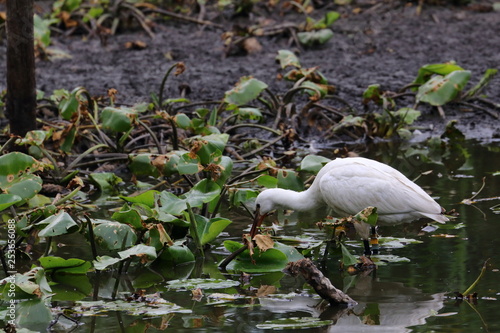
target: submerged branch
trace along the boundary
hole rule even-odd
[[[358,304],[352,298],[334,286],[328,278],[324,276],[322,272],[315,266],[311,260],[306,258],[293,262],[288,263],[288,264],[283,271],[292,276],[302,275],[305,279],[307,283],[311,285],[319,295],[333,306],[342,305],[352,306]]]

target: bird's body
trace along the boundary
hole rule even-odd
[[[298,192],[282,189],[268,189],[259,194],[256,200],[260,215],[264,216],[276,209],[292,209],[298,211],[309,211],[326,206],[330,207],[339,218],[355,214],[367,207],[372,206],[377,207],[378,221],[384,224],[393,224],[413,221],[422,218],[427,218],[440,222],[448,221],[447,217],[443,215],[441,206],[420,187],[394,168],[376,161],[359,157],[351,158],[338,158],[326,164],[319,172],[312,185],[306,191]]]

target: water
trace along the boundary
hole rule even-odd
[[[439,203],[447,209],[454,209],[460,214],[457,219],[431,233],[420,233],[416,226],[404,225],[379,228],[382,236],[406,237],[423,241],[400,248],[382,249],[383,253],[408,258],[408,262],[392,262],[378,267],[377,271],[367,275],[350,276],[338,270],[338,258],[332,258],[326,264],[324,272],[336,287],[343,290],[360,304],[346,313],[321,304],[312,288],[300,278],[294,278],[281,273],[259,274],[248,276],[225,274],[217,268],[215,262],[224,257],[220,244],[226,238],[238,240],[251,221],[243,212],[237,210],[225,213],[235,222],[227,228],[227,234],[216,242],[215,249],[205,260],[173,269],[169,267],[159,267],[156,272],[145,270],[133,272],[117,281],[112,273],[89,274],[90,285],[99,284],[99,298],[110,301],[116,289],[121,293],[144,289],[148,292],[160,292],[163,298],[192,312],[188,314],[178,313],[167,316],[148,318],[127,315],[123,312],[110,312],[100,316],[81,318],[82,325],[73,332],[121,332],[158,331],[166,329],[177,332],[261,332],[257,325],[269,320],[293,317],[311,317],[332,321],[331,325],[313,330],[320,332],[500,332],[500,305],[499,262],[497,258],[500,232],[500,216],[490,208],[499,204],[500,200],[481,200],[472,205],[459,204],[463,200],[472,197],[481,187],[485,176],[485,186],[475,199],[500,196],[500,175],[494,176],[494,172],[500,171],[500,143],[493,142],[486,145],[470,142],[435,154],[417,146],[378,145],[371,147],[360,156],[373,158],[395,167],[412,179],[429,170],[433,172],[418,179],[417,183],[437,198]],[[206,277],[240,280],[242,285],[225,289],[205,290],[201,301],[193,300],[190,291],[170,291],[166,284],[169,279]],[[280,218],[280,235],[305,235],[322,240],[326,235],[311,223],[311,217],[293,215]],[[478,277],[484,262],[490,258],[486,271],[475,291],[479,294],[476,306],[453,299],[454,291],[463,292]],[[59,240],[64,244],[55,255],[66,256],[88,246],[73,235]],[[206,297],[215,292],[245,295],[249,297],[218,303]],[[354,253],[362,254],[362,247],[349,247]],[[257,298],[256,293],[263,294],[266,287],[271,294]],[[279,294],[289,294],[289,298],[277,298]],[[63,301],[58,304],[66,306],[71,303]],[[61,318],[61,323],[71,324]],[[326,149],[322,154],[329,155]]]

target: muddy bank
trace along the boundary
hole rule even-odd
[[[37,62],[37,88],[50,94],[55,89],[83,86],[95,95],[105,95],[108,88],[118,89],[118,102],[130,104],[150,100],[150,93],[158,91],[163,74],[175,61],[183,61],[187,68],[185,73],[168,81],[165,96],[177,97],[179,84],[189,84],[192,91],[189,97],[193,101],[221,99],[225,91],[231,88],[241,76],[251,75],[267,83],[275,93],[282,94],[290,87],[290,83],[279,80],[276,75],[281,72],[274,59],[279,49],[297,50],[303,67],[319,66],[321,71],[337,89],[337,94],[362,112],[361,95],[368,85],[378,83],[386,90],[396,91],[412,81],[422,65],[453,60],[464,68],[473,71],[469,86],[478,82],[487,68],[500,68],[500,12],[476,12],[465,7],[443,6],[425,6],[418,17],[414,6],[404,6],[402,2],[391,1],[377,6],[363,5],[361,13],[353,14],[353,7],[330,7],[316,10],[312,16],[318,18],[327,10],[337,10],[344,16],[332,25],[335,36],[325,45],[311,49],[299,50],[290,44],[289,37],[282,35],[258,38],[263,50],[252,54],[225,57],[221,36],[223,30],[174,20],[156,22],[153,40],[143,31],[123,32],[108,38],[107,45],[102,45],[98,37],[76,36],[53,36],[54,46],[70,54],[72,58]],[[500,121],[481,111],[465,111],[446,106],[444,122],[431,108],[420,108],[425,112],[419,123],[427,133],[439,133],[447,120],[458,119],[458,127],[470,138],[488,140],[500,138]],[[215,20],[229,30],[233,24],[253,24],[263,17],[237,18],[219,16]],[[483,93],[491,100],[500,103],[500,76],[496,76]],[[277,15],[268,13],[267,18],[275,24],[304,19],[296,14]],[[148,46],[141,50],[126,49],[125,43],[140,40]],[[5,89],[5,65],[0,68],[0,89]],[[0,46],[0,62],[5,64],[5,46]]]

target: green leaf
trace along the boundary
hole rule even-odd
[[[42,182],[41,178],[33,174],[32,173],[42,169],[42,164],[29,155],[17,152],[13,152],[0,157],[0,189],[6,194],[10,194],[19,196],[24,200],[31,198],[41,190]]]
[[[221,191],[220,186],[216,183],[208,179],[204,179],[199,182],[188,192],[183,195],[187,203],[192,207],[201,207],[203,203],[207,203],[213,200],[219,196]]]
[[[219,289],[235,287],[240,285],[240,282],[234,280],[216,279],[211,279],[194,278],[190,279],[181,279],[168,281],[167,284],[168,288],[180,290],[190,290],[198,288],[203,289]]]
[[[79,229],[77,224],[67,212],[63,212],[56,215],[49,216],[49,217],[35,224],[35,225],[40,226],[45,226],[38,234],[39,237],[52,237],[74,232]]]
[[[114,173],[108,172],[102,173],[91,173],[89,176],[90,180],[94,182],[101,191],[106,194],[114,194],[119,193],[115,186],[123,181],[123,180]]]
[[[305,188],[304,187],[303,183],[297,175],[294,170],[288,170],[280,169],[279,168],[277,177],[278,181],[278,187],[285,189],[288,189],[296,191],[301,191]]]
[[[161,205],[160,210],[166,213],[174,215],[179,215],[187,209],[186,200],[178,197],[172,193],[166,191],[162,191],[159,196],[160,204]]]
[[[41,146],[47,137],[48,135],[48,131],[38,130],[34,130],[26,133],[25,137],[21,139],[16,140],[16,144],[21,145],[30,145]]]
[[[157,177],[161,174],[156,167],[152,165],[151,160],[152,154],[139,154],[131,157],[131,162],[128,166],[134,175],[139,176],[148,176]]]
[[[323,19],[319,21],[322,23],[327,27],[331,25],[341,17],[340,13],[335,11],[330,11],[326,13]]]
[[[333,31],[330,29],[326,28],[324,29],[307,32],[301,32],[297,33],[297,37],[299,41],[302,45],[309,46],[313,46],[319,44],[324,44],[333,37]]]
[[[257,178],[257,183],[259,186],[263,186],[267,188],[276,188],[278,185],[278,179],[272,176],[268,175],[262,175]]]
[[[225,93],[224,101],[229,104],[238,105],[238,106],[246,104],[258,97],[262,91],[268,87],[268,85],[261,81],[250,77],[242,77],[235,87]]]
[[[302,82],[301,87],[303,87],[310,88],[306,90],[306,93],[318,99],[324,98],[328,93],[328,87],[324,85],[320,85],[310,81],[305,80],[307,81]]]
[[[46,305],[44,300],[38,299],[34,299],[32,300],[24,301],[17,304],[16,309],[16,326],[20,328],[29,329],[35,332],[40,332],[40,328],[47,328],[53,318],[50,308]],[[22,332],[19,329],[18,332]]]
[[[137,113],[134,109],[128,108],[121,108],[107,107],[102,110],[101,115],[101,120],[103,128],[111,130],[115,132],[126,132],[132,128],[133,123],[137,117]]]
[[[94,227],[94,232],[96,244],[107,250],[120,250],[134,245],[137,239],[136,235],[131,227],[125,224],[118,222],[107,221],[104,223],[102,223]]]
[[[120,198],[128,202],[133,203],[137,203],[145,205],[151,208],[155,207],[156,196],[160,194],[160,192],[156,190],[149,190],[147,191],[142,193],[134,196],[120,196]]]
[[[200,165],[199,161],[199,158],[196,154],[194,159],[190,153],[185,153],[179,158],[177,169],[180,175],[193,174],[200,172],[204,168]]]
[[[175,116],[174,115],[174,120],[178,127],[182,129],[187,129],[191,127],[192,125],[191,119],[185,114],[184,113],[180,113]]]
[[[58,273],[72,274],[76,275],[81,274],[86,274],[91,267],[91,263],[87,261],[81,259],[75,258],[65,259],[58,257],[54,257],[51,256],[47,257],[43,257],[39,259],[41,265],[46,271],[51,270],[57,270]]]
[[[232,206],[240,206],[241,202],[242,203],[247,205],[249,200],[257,197],[258,193],[257,191],[243,188],[241,188],[234,191],[230,192],[230,201]],[[273,179],[277,181],[274,177]]]
[[[216,239],[219,234],[232,222],[227,219],[218,217],[209,219],[203,216],[199,215],[195,215],[197,233],[200,238],[201,245],[204,245]]]
[[[465,95],[469,98],[478,95],[491,80],[498,72],[498,70],[496,69],[487,69],[483,76],[478,84],[469,90]]]
[[[127,317],[132,316],[137,316],[138,319],[134,322],[129,330],[127,326],[127,332],[144,332],[150,330],[146,325],[148,320],[144,316],[155,318],[168,318],[175,313],[188,314],[192,311],[184,308],[160,298],[156,295],[145,295],[145,301],[141,302],[131,302],[124,300],[108,301],[110,300],[100,301],[78,301],[77,303],[78,307],[73,307],[73,310],[77,313],[86,316],[107,316],[111,313],[115,313],[119,311],[127,314]]]
[[[94,268],[97,270],[103,270],[108,267],[112,265],[121,261],[123,260],[119,258],[115,258],[108,256],[98,256],[93,262]]]
[[[260,324],[256,324],[256,328],[266,330],[264,329],[273,330],[297,330],[312,329],[329,326],[335,323],[331,320],[320,320],[320,318],[310,317],[292,317],[288,318],[282,318],[274,320],[268,320]]]
[[[375,207],[368,207],[354,215],[354,218],[359,221],[364,222],[373,226],[377,224],[378,217],[377,208]]]
[[[393,112],[392,113],[391,111],[392,115],[399,117],[401,123],[408,125],[412,124],[415,120],[419,118],[421,114],[421,112],[412,108],[402,108],[397,111]]]
[[[76,137],[77,129],[76,127],[72,127],[68,132],[61,146],[61,150],[67,153],[71,152],[74,142]]]
[[[58,270],[51,275],[52,283],[52,289],[54,294],[51,299],[51,301],[75,301],[83,299],[91,295],[94,286],[90,283],[89,278],[85,275],[81,274],[77,275],[68,275],[64,273],[60,274]],[[88,262],[89,267],[93,266]]]
[[[363,98],[363,104],[368,104],[369,101],[373,101],[376,105],[381,105],[382,101],[382,93],[380,89],[380,84],[372,84],[364,91],[362,96]]]
[[[175,244],[171,246],[164,249],[159,258],[162,262],[164,261],[168,264],[175,266],[177,265],[195,261],[195,256],[188,247],[181,244]]]
[[[234,260],[228,265],[227,269],[230,270],[240,271],[253,273],[260,272],[271,272],[280,271],[284,269],[288,262],[302,259],[303,257],[295,248],[275,242],[275,247],[264,252],[261,252],[257,247],[253,256],[251,257],[248,249],[244,251]],[[234,241],[228,240],[224,242],[224,247],[232,253],[237,250],[244,245]]]
[[[7,208],[19,202],[23,201],[23,200],[20,196],[13,194],[0,194],[0,211],[2,211]]]
[[[233,168],[233,161],[230,157],[226,156],[222,156],[220,160],[220,164],[219,165],[221,169],[221,171],[219,177],[216,181],[217,184],[222,188],[225,184],[227,179],[231,176]]]
[[[145,205],[139,204],[133,204],[131,208],[126,204],[117,212],[113,213],[112,219],[118,221],[122,223],[131,225],[135,230],[141,230],[145,228],[144,224],[143,224],[145,220],[153,215],[152,209]]]
[[[331,161],[331,160],[325,157],[316,155],[306,155],[301,162],[300,168],[302,171],[306,171],[311,172],[317,174],[322,167],[326,164]]]
[[[34,38],[36,42],[40,43],[42,47],[47,47],[49,46],[51,42],[50,37],[51,32],[50,29],[50,25],[55,22],[54,20],[42,19],[39,15],[35,14],[33,18],[34,20],[33,24],[34,28]]]
[[[417,101],[421,101],[426,102],[432,105],[439,106],[443,105],[453,100],[457,95],[465,86],[470,78],[471,72],[469,71],[455,71],[445,76],[435,76],[426,83],[418,88],[418,92],[416,97]]]
[[[421,85],[428,81],[431,76],[436,74],[443,76],[447,75],[455,71],[463,71],[463,68],[459,66],[453,61],[449,62],[436,64],[430,64],[423,66],[419,69],[418,74],[416,78],[412,84],[417,84]]]
[[[287,50],[280,50],[279,49],[277,57],[276,55],[276,60],[278,60],[282,69],[286,69],[285,68],[290,66],[298,68],[302,68],[301,67],[298,57],[291,51]]]
[[[350,253],[343,243],[340,243],[341,247],[342,255],[342,262],[344,266],[345,267],[354,265],[358,263],[358,261],[354,255]]]
[[[142,257],[145,256],[149,258],[150,259],[154,259],[157,257],[156,250],[154,247],[143,244],[138,244],[126,250],[118,252],[118,254],[122,259],[126,259],[132,256],[138,256]]]
[[[262,114],[260,110],[260,109],[253,107],[241,107],[236,109],[235,109],[233,113],[238,115],[243,119],[258,120],[262,118]]]

